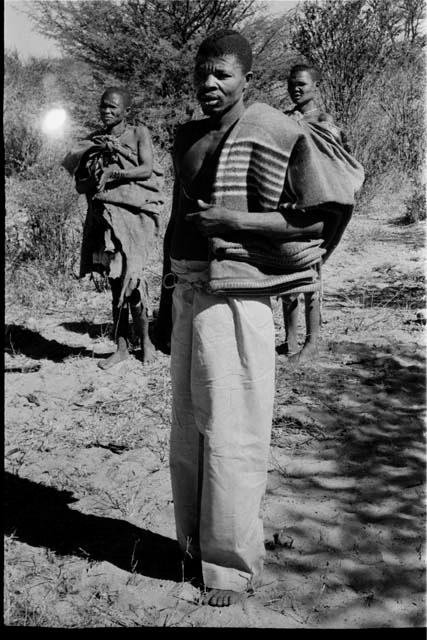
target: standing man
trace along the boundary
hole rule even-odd
[[[199,559],[205,590],[204,602],[214,606],[225,606],[238,602],[244,593],[259,584],[263,568],[264,540],[260,510],[266,482],[274,396],[275,334],[269,295],[213,295],[207,286],[209,275],[210,241],[214,236],[227,237],[243,233],[255,238],[272,239],[318,238],[324,227],[323,222],[307,213],[302,223],[286,219],[279,209],[268,211],[252,198],[250,212],[211,204],[214,196],[219,157],[233,130],[245,114],[244,95],[251,78],[252,51],[247,40],[235,31],[220,31],[204,40],[196,56],[194,78],[196,93],[205,118],[184,124],[177,133],[173,151],[175,178],[171,218],[165,234],[163,284],[158,318],[152,333],[155,346],[171,355],[172,401],[172,424],[170,454],[171,479],[178,541],[187,559]],[[286,171],[272,177],[267,166],[254,169],[261,187],[278,180],[281,194]],[[244,174],[243,185],[249,183],[251,176]],[[240,159],[236,150],[237,172]]]

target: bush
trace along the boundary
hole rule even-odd
[[[396,60],[392,60],[381,76],[370,87],[369,100],[365,100],[357,117],[349,129],[350,137],[355,155],[365,168],[367,182],[374,180],[395,167],[401,172],[410,176],[415,175],[423,163],[425,151],[424,102],[425,83],[424,78],[425,71],[423,57],[420,52],[409,52],[404,48]]]
[[[15,178],[6,180],[6,261],[11,264],[33,260],[48,261],[53,271],[63,273],[76,270],[79,257],[83,217],[81,202],[72,181],[64,169],[59,167],[49,168],[43,172],[40,167],[24,178]]]
[[[422,184],[420,180],[416,180],[414,190],[411,196],[405,201],[406,211],[403,221],[404,224],[412,224],[426,219],[426,194],[425,185]]]

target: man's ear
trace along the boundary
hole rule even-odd
[[[245,78],[246,82],[245,86],[243,90],[245,90],[247,86],[252,79],[253,78],[253,74],[252,71],[250,71],[245,74]]]

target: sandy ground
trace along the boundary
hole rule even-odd
[[[78,299],[30,313],[11,303],[6,306],[5,442],[6,470],[5,624],[11,626],[72,627],[187,627],[328,628],[421,627],[425,625],[425,473],[424,412],[425,397],[424,326],[417,321],[416,310],[424,307],[424,229],[421,223],[407,227],[397,226],[389,212],[377,206],[377,215],[354,218],[342,243],[325,268],[322,334],[318,359],[292,370],[285,355],[277,354],[277,387],[267,491],[263,508],[267,552],[263,586],[244,603],[220,610],[199,604],[199,592],[184,578],[176,544],[168,467],[168,438],[170,423],[170,386],[167,357],[159,353],[153,363],[145,367],[135,358],[105,373],[96,366],[97,359],[114,349],[108,337],[110,294],[94,292],[91,283],[82,283]],[[284,338],[280,306],[274,302],[278,352]]]

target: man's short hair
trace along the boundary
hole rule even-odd
[[[197,54],[197,58],[217,57],[227,55],[234,55],[240,64],[244,73],[251,71],[253,58],[251,46],[244,36],[234,30],[228,29],[224,29],[215,32],[207,36],[200,45]]]
[[[316,82],[320,81],[321,77],[319,72],[314,66],[303,63],[299,63],[301,64],[296,64],[292,66],[289,72],[288,78],[294,76],[300,72],[305,72],[309,73],[313,81]]]
[[[113,86],[107,88],[103,93],[101,99],[108,95],[116,94],[122,96],[123,104],[126,109],[130,107],[132,99],[130,94],[127,89],[122,87]]]

